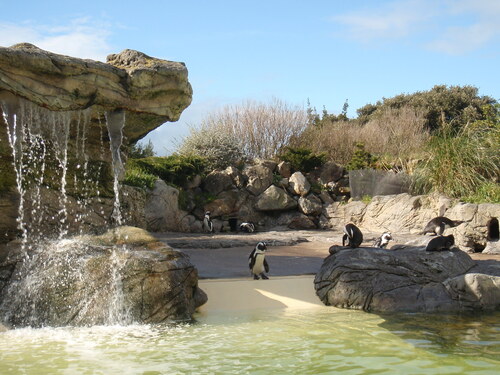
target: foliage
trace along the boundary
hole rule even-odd
[[[379,155],[385,155],[384,159],[391,163],[405,161],[411,159],[418,158],[421,151],[430,136],[425,128],[425,119],[422,113],[408,107],[397,109],[386,108],[377,116],[364,125],[360,125],[355,121],[351,120],[345,121],[322,121],[322,126],[311,126],[303,133],[301,137],[295,140],[294,145],[298,147],[306,146],[316,152],[327,152],[329,159],[344,165],[352,159],[357,143],[363,143],[367,152]]]
[[[438,134],[432,137],[427,148],[428,156],[415,172],[415,186],[419,192],[437,191],[453,197],[464,199],[468,197],[473,200],[482,199],[481,194],[485,199],[488,195],[494,197],[497,193],[499,188],[493,187],[500,181],[500,124],[498,112],[490,108],[489,116],[486,120],[477,121],[459,131],[450,126],[445,128]]]
[[[192,155],[183,155],[176,154],[166,157],[151,157],[139,159],[128,159],[126,166],[126,175],[124,183],[136,186],[148,187],[152,187],[151,182],[159,178],[175,186],[181,186],[194,176],[204,174],[206,170],[206,163],[204,159],[200,157]]]
[[[238,164],[243,157],[242,148],[241,144],[237,136],[224,130],[225,129],[215,126],[203,126],[198,129],[192,128],[189,136],[184,139],[178,150],[179,155],[188,158],[197,158],[204,160],[207,168],[212,170],[217,169],[224,169],[231,165]]]
[[[128,157],[134,159],[144,158],[149,157],[155,156],[154,148],[152,143],[150,139],[149,142],[145,145],[137,143],[134,144],[129,147],[128,153]]]
[[[356,170],[374,168],[378,159],[369,152],[365,150],[365,145],[362,143],[357,143],[355,146],[355,150],[351,160],[346,166],[346,170]]]
[[[280,149],[288,145],[291,139],[299,135],[307,127],[307,115],[303,108],[293,107],[278,99],[274,99],[269,103],[260,103],[252,101],[248,101],[238,105],[228,105],[221,110],[210,114],[203,120],[201,128],[192,133],[184,142],[179,151],[183,153],[192,152],[199,154],[207,148],[211,151],[201,154],[215,164],[214,160],[220,159],[225,157],[231,159],[222,163],[224,167],[234,164],[234,160],[244,157],[248,159],[262,158],[260,159],[273,158],[278,153]],[[237,150],[239,154],[233,156]]]
[[[375,105],[369,104],[357,110],[359,123],[364,124],[376,117],[387,108],[397,109],[405,107],[409,107],[423,112],[426,120],[426,128],[432,130],[437,130],[448,124],[456,129],[460,129],[472,122],[485,119],[486,115],[483,111],[484,106],[491,106],[497,102],[492,98],[487,96],[479,96],[477,87],[470,86],[455,86],[437,85],[428,91],[417,92],[412,94],[401,94],[389,99],[384,98],[382,101],[378,101]]]
[[[462,200],[472,203],[495,203],[500,204],[500,184],[493,182],[486,182],[482,184],[471,194],[462,198]]]
[[[289,162],[293,171],[300,171],[304,173],[309,172],[325,163],[326,159],[326,153],[313,153],[310,149],[304,148],[300,148],[286,147],[280,156],[280,159],[284,161]]]
[[[125,177],[123,181],[124,184],[137,187],[144,188],[153,189],[154,184],[158,177],[152,174],[146,172],[139,167],[139,166],[132,162],[133,163],[128,163],[126,168]]]

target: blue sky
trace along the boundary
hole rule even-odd
[[[105,61],[107,55],[127,48],[138,50],[155,57],[186,62],[194,92],[193,102],[178,122],[164,124],[148,136],[159,155],[173,151],[173,140],[188,134],[188,126],[198,124],[206,114],[228,104],[237,104],[249,99],[266,102],[274,96],[292,105],[305,106],[308,100],[320,113],[324,105],[330,113],[339,113],[346,99],[349,103],[349,117],[355,117],[358,108],[386,97],[430,89],[436,84],[477,86],[480,94],[500,100],[500,0],[307,1],[281,0],[225,1],[92,1],[4,1],[0,18],[0,46],[8,46],[20,42],[30,42],[44,49],[68,55]]]

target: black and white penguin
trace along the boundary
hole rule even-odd
[[[440,216],[436,217],[429,221],[423,230],[420,234],[432,233],[441,236],[444,232],[444,230],[453,227],[460,225],[464,221],[453,221],[446,217]]]
[[[249,233],[253,233],[255,230],[255,226],[253,223],[249,222],[242,222],[239,227],[240,231],[246,232]]]
[[[203,228],[205,232],[212,233],[214,232],[214,229],[212,221],[210,217],[211,213],[210,211],[207,211],[204,216],[203,223]]]
[[[449,235],[447,236],[440,236],[436,237],[429,241],[428,245],[427,243],[426,251],[443,251],[450,250],[451,248],[454,244],[454,237],[453,235]]]
[[[265,258],[265,254],[267,247],[265,242],[259,242],[252,251],[249,256],[249,267],[254,279],[257,280],[261,277],[264,279],[269,279],[263,272],[269,272],[269,266]]]
[[[343,229],[344,234],[342,240],[343,246],[345,246],[347,240],[347,246],[351,247],[352,248],[356,248],[360,246],[363,241],[363,237],[362,233],[359,228],[355,225],[351,223],[347,224]]]
[[[386,249],[387,246],[389,242],[389,241],[393,239],[391,233],[389,232],[385,232],[374,242],[373,247]]]

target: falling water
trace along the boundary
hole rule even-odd
[[[64,319],[78,322],[79,318],[99,324],[129,324],[129,318],[123,293],[122,270],[127,258],[125,248],[100,249],[99,257],[109,269],[105,274],[111,276],[103,285],[88,285],[75,297],[71,297],[74,293],[69,286],[89,284],[89,269],[87,252],[91,250],[84,243],[66,238],[70,231],[82,233],[82,223],[89,213],[88,206],[92,209],[91,200],[100,199],[99,183],[101,168],[89,170],[89,157],[86,147],[90,121],[90,110],[79,111],[53,112],[21,99],[0,102],[4,120],[7,125],[8,140],[11,148],[16,179],[16,186],[19,193],[18,224],[22,241],[21,254],[9,284],[3,289],[0,307],[0,320],[16,325],[42,326],[48,320],[62,325],[67,324]],[[111,219],[117,226],[122,224],[119,195],[119,182],[124,173],[120,152],[125,116],[124,110],[105,113],[112,157],[112,168],[114,176],[114,207]],[[64,300],[57,303],[67,307],[58,312],[42,297],[67,285],[69,295],[50,297]],[[50,234],[46,232],[46,227],[58,227],[52,234],[57,240],[45,240]],[[102,128],[98,120],[101,133],[101,154],[99,160],[105,160]],[[69,195],[69,183],[73,184],[74,194]],[[69,167],[74,174],[73,179],[69,178]],[[52,199],[52,207],[44,200]],[[76,208],[69,205],[76,201]],[[64,318],[66,311],[70,314]]]
[[[124,168],[121,159],[120,152],[120,148],[122,144],[122,132],[125,122],[125,113],[122,109],[110,112],[106,112],[106,118],[110,142],[110,147],[112,156],[112,160],[114,179],[114,192],[115,198],[113,214],[113,218],[118,226],[122,224],[122,219],[120,207],[119,192],[119,180],[123,178],[124,172]]]

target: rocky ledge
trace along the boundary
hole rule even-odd
[[[141,52],[127,49],[118,54],[109,55],[106,63],[56,54],[41,49],[29,43],[20,43],[8,48],[0,47],[0,99],[11,101],[20,97],[52,111],[68,111],[81,110],[91,107],[97,112],[119,110],[127,111],[124,133],[130,141],[139,139],[160,125],[168,121],[177,121],[185,108],[191,103],[192,89],[188,79],[188,72],[185,64],[151,57]]]
[[[357,309],[374,312],[454,312],[484,310],[500,309],[500,266],[498,261],[475,261],[466,253],[457,249],[440,252],[426,252],[424,247],[409,247],[399,250],[387,250],[361,247],[354,249],[337,246],[332,246],[329,251],[330,255],[325,259],[321,268],[315,278],[315,287],[317,295],[327,305],[344,308]]]
[[[198,286],[197,270],[191,263],[188,256],[161,243],[144,230],[132,227],[119,227],[99,236],[86,236],[45,244],[37,249],[30,249],[26,257],[18,247],[13,247],[0,264],[0,321],[9,326],[74,326],[107,324],[158,323],[191,319],[196,308],[207,302],[207,296]]]

